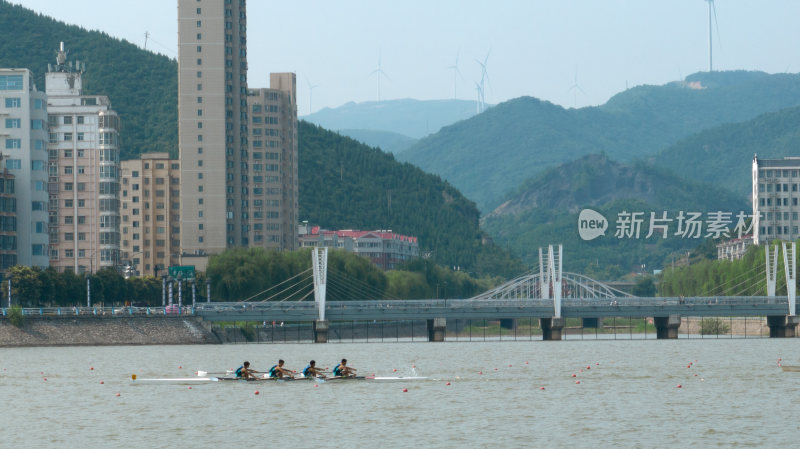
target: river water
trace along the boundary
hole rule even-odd
[[[800,373],[782,372],[777,363],[800,365],[798,342],[793,339],[722,339],[718,340],[419,343],[266,344],[199,346],[0,348],[0,447],[39,447],[122,448],[167,447],[216,448],[236,446],[430,448],[473,447],[779,447],[797,443],[800,429],[796,408]],[[239,382],[192,385],[131,383],[133,372],[140,378],[192,376],[197,369],[210,371],[234,368],[247,358],[255,368],[266,369],[282,357],[290,368],[301,370],[312,357],[322,366],[331,366],[343,356],[362,374],[429,376],[430,380],[385,383],[371,382],[326,383],[292,382],[261,384]]]

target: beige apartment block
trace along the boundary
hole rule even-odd
[[[250,211],[248,229],[249,246],[259,246],[267,248],[292,250],[297,248],[298,198],[298,160],[296,78],[295,73],[271,73],[270,78],[270,88],[249,89],[248,103],[250,143],[249,179],[251,187],[248,198],[242,198]]]
[[[67,63],[67,53],[62,42],[58,53],[56,66],[50,66],[46,76],[46,85],[49,138],[47,148],[49,236],[50,244],[50,265],[61,271],[94,272],[105,267],[117,267],[119,263],[120,223],[119,207],[120,173],[119,119],[107,96],[82,94],[82,76],[85,66],[78,61]]]
[[[121,254],[122,266],[131,269],[133,274],[158,276],[164,274],[169,266],[179,265],[180,207],[180,163],[176,160],[170,160],[168,153],[145,153],[137,160],[122,161],[122,231]]]
[[[249,210],[244,200],[244,192],[250,188],[244,169],[248,164],[247,101],[246,8],[244,0],[178,0],[179,96],[179,155],[181,171],[180,206],[181,226],[180,239],[182,252],[191,255],[216,254],[229,248],[249,245],[247,233]]]

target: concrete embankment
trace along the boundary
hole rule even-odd
[[[51,346],[135,345],[192,344],[221,343],[200,317],[151,317],[80,317],[68,318],[26,317],[22,328],[15,327],[6,319],[0,319],[0,347]]]

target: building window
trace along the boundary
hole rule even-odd
[[[63,141],[72,141],[73,136],[72,133],[64,133],[63,137],[64,137]]]
[[[5,121],[5,127],[8,128],[21,128],[21,119],[17,118],[6,118]]]
[[[21,107],[21,99],[19,98],[6,98],[5,101],[5,107],[8,108],[17,108]]]
[[[21,139],[6,139],[5,144],[5,148],[8,149],[17,149],[21,148]]]
[[[200,28],[202,25],[202,21],[200,20],[199,19],[196,23],[196,27]]]

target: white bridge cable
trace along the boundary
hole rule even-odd
[[[763,277],[764,267],[762,266],[754,266],[747,271],[716,286],[708,292],[713,296],[722,296],[724,292],[727,288],[736,288],[746,282],[751,282],[755,279],[759,279]],[[737,281],[744,278],[744,280],[734,285],[730,285]]]
[[[354,290],[359,294],[364,296],[364,299],[374,298],[381,299],[390,299],[399,300],[400,298],[391,296],[362,280],[350,276],[344,273],[329,269],[328,272],[329,277],[328,281],[329,285],[334,284],[341,285],[342,282],[348,282],[350,288]]]
[[[359,285],[359,280],[347,279],[347,276],[329,276],[329,280],[328,285],[332,290],[341,300],[356,299],[370,300],[371,299],[384,299],[385,294],[384,294],[377,289],[367,284],[367,286]],[[364,298],[346,298],[348,292],[354,293],[363,297]],[[399,298],[390,298],[394,300]]]
[[[281,286],[282,285],[298,277],[311,271],[311,268],[308,269],[282,281],[281,282],[270,287],[247,298],[238,302],[247,302],[254,298]]]
[[[732,278],[713,288],[709,292],[710,296],[725,296],[725,290],[734,291],[742,285],[745,284],[752,284],[754,282],[758,283],[761,280],[767,281],[764,275],[764,267],[755,267],[733,278]],[[745,278],[736,284],[732,283],[740,279]],[[739,295],[731,295],[735,297]]]
[[[258,302],[267,302],[278,297],[283,294],[294,289],[299,286],[301,287],[278,302],[283,302],[291,298],[300,292],[305,288],[311,287],[313,292],[313,284],[312,279],[308,278],[304,278],[293,284],[292,284],[280,291],[275,293],[271,296],[264,299]]]

